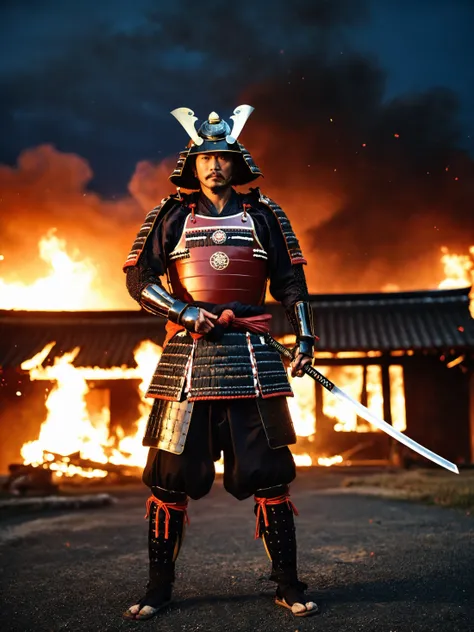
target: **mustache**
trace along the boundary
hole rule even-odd
[[[213,177],[218,177],[223,178],[223,177],[222,173],[218,172],[214,172],[210,174],[205,178],[208,179],[209,179]]]

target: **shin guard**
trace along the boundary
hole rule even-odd
[[[255,497],[256,530],[255,537],[261,537],[263,541],[268,555],[272,563],[272,571],[270,579],[281,585],[288,585],[297,583],[297,552],[294,516],[298,512],[289,498],[289,493],[287,488],[285,493],[271,498]]]
[[[167,502],[153,495],[147,500],[147,512],[145,518],[149,518],[149,530],[148,534],[149,552],[149,581],[148,588],[150,589],[171,585],[175,578],[175,563],[184,538],[185,524],[190,522],[187,515],[187,499],[184,493],[178,502]]]

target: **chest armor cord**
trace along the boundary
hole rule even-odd
[[[264,302],[267,276],[268,256],[258,238],[252,217],[245,211],[228,217],[209,217],[190,213],[187,217],[178,243],[169,256],[168,272],[174,295],[185,302],[199,301],[219,304],[237,301],[245,304],[260,305]]]

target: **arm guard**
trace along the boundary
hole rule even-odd
[[[294,264],[293,268],[295,284],[298,289],[299,300],[286,309],[286,314],[289,321],[292,326],[297,338],[297,345],[295,349],[295,354],[301,353],[305,355],[313,356],[314,348],[314,332],[313,315],[311,307],[309,303],[309,295],[304,272],[301,264]]]
[[[297,335],[298,345],[296,349],[296,353],[300,353],[312,357],[314,353],[314,343],[315,339],[313,317],[311,306],[308,301],[298,301],[294,306],[294,316],[297,327]]]
[[[173,322],[182,325],[186,330],[193,331],[199,315],[199,308],[188,304],[172,297],[164,288],[157,284],[149,284],[141,291],[140,300],[140,304],[143,308],[152,313],[167,318]]]

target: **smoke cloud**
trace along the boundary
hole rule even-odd
[[[354,56],[334,64],[309,58],[290,68],[287,81],[277,79],[246,91],[243,99],[254,104],[256,110],[246,132],[265,176],[262,186],[277,198],[293,221],[311,261],[309,272],[312,289],[321,292],[378,291],[388,283],[403,289],[433,287],[442,276],[440,249],[443,245],[455,251],[466,251],[474,241],[474,215],[472,211],[474,163],[468,153],[459,149],[458,103],[454,93],[441,88],[384,102],[384,73],[373,60]]]
[[[464,252],[474,241],[473,160],[460,146],[459,100],[452,91],[441,87],[386,99],[387,74],[374,57],[358,53],[350,44],[349,31],[369,21],[373,3],[359,0],[273,2],[270,9],[247,0],[224,8],[215,0],[202,5],[186,0],[158,7],[150,0],[138,0],[134,3],[112,2],[73,5],[42,1],[28,6],[30,19],[24,18],[24,2],[10,3],[3,14],[9,27],[1,46],[17,46],[19,25],[36,53],[23,46],[0,69],[0,115],[6,123],[0,170],[1,203],[0,244],[0,277],[27,282],[43,272],[44,265],[34,258],[39,238],[53,227],[76,254],[96,261],[102,282],[112,288],[118,308],[132,305],[124,290],[120,268],[145,213],[173,190],[167,179],[177,153],[187,142],[183,131],[168,112],[182,105],[192,107],[201,121],[214,108],[226,119],[238,103],[249,103],[256,108],[240,137],[266,176],[256,183],[289,214],[311,265],[307,268],[312,292],[378,291],[389,283],[406,290],[434,286],[441,280],[440,246]]]

